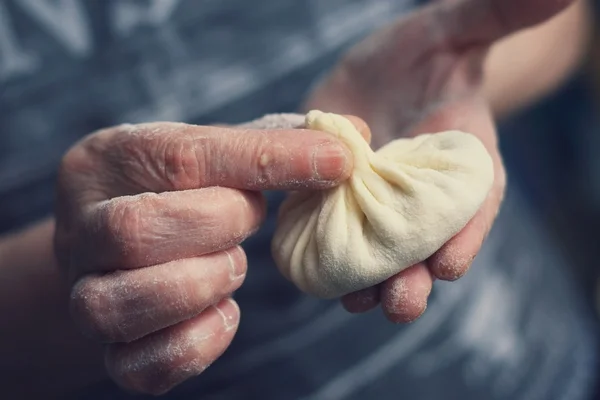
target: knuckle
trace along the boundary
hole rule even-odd
[[[144,159],[140,142],[136,140],[137,136],[132,130],[128,130],[121,126],[120,126],[115,129],[115,133],[111,142],[111,148],[113,148],[117,151],[111,153],[107,153],[107,156],[111,158],[118,165],[124,160],[128,160],[138,162]]]
[[[152,161],[152,154],[148,153],[152,146],[153,140],[145,135],[149,128],[142,125],[122,125],[115,128],[113,136],[110,142],[110,151],[105,152],[108,159],[108,164],[121,175],[119,179],[127,183],[137,185],[141,188],[152,186]]]
[[[142,213],[142,205],[136,200],[132,198],[123,197],[113,200],[101,207],[100,218],[100,222],[104,228],[103,234],[106,243],[119,261],[126,267],[135,267],[141,258],[142,254],[142,242],[141,233],[144,231]]]
[[[206,172],[207,168],[207,158],[205,154],[206,147],[200,142],[199,144],[193,137],[184,135],[173,138],[165,138],[158,147],[159,154],[155,158],[163,162],[164,177],[174,189],[183,189],[197,186]]]
[[[196,186],[205,174],[207,161],[208,137],[199,135],[191,135],[189,125],[178,123],[147,123],[135,125],[124,125],[114,128],[111,144],[111,152],[106,152],[112,163],[122,170],[122,178],[137,185],[153,191],[162,189],[167,182],[174,190],[189,188]]]
[[[163,190],[165,183],[170,184],[173,189],[189,188],[201,173],[199,169],[201,157],[196,156],[197,145],[192,136],[185,134],[185,124],[171,123],[148,123],[135,125],[122,125],[113,129],[113,134],[110,146],[112,151],[106,153],[110,160],[110,164],[115,166],[121,173],[120,179],[137,186],[144,190],[153,191]]]
[[[246,275],[246,261],[242,251],[226,250],[220,253],[215,253],[214,260],[199,259],[194,261],[187,267],[197,269],[202,269],[209,272],[201,274],[186,272],[174,277],[169,289],[170,292],[178,294],[171,303],[171,307],[180,311],[179,317],[187,319],[197,315],[229,294],[240,287]]]
[[[188,136],[184,136],[174,140],[168,140],[163,147],[163,157],[165,164],[165,170],[166,178],[174,188],[178,189],[189,188],[197,185],[201,177],[206,170],[207,160],[203,151],[197,151],[197,144],[194,139]]]
[[[109,297],[98,278],[98,277],[89,276],[81,279],[72,288],[70,299],[70,309],[72,317],[81,330],[86,336],[104,343],[118,341],[119,337],[115,333],[114,327],[117,322],[115,318],[116,313],[114,307]]]

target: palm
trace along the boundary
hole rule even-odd
[[[349,311],[360,312],[372,308],[381,301],[388,318],[394,321],[409,321],[415,319],[424,311],[433,279],[455,280],[464,274],[478,251],[497,213],[505,186],[504,170],[496,145],[495,127],[488,106],[481,94],[483,62],[489,45],[495,40],[517,29],[544,20],[566,6],[568,0],[552,2],[537,0],[448,0],[422,10],[378,32],[353,48],[308,99],[306,107],[361,117],[367,122],[373,133],[373,147],[378,147],[397,137],[455,129],[475,134],[485,144],[495,163],[495,184],[482,208],[468,225],[429,259],[404,271],[378,286],[345,297],[344,302]]]
[[[414,125],[422,122],[451,103],[475,96],[480,85],[481,50],[459,52],[434,37],[436,33],[431,31],[434,15],[421,13],[414,17],[377,33],[352,49],[332,73],[313,94],[308,102],[308,107],[324,109],[334,112],[356,115],[366,120],[375,134],[374,145],[380,145],[397,136],[408,135]]]

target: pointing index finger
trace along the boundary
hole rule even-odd
[[[103,132],[92,143],[88,143],[86,158],[100,160],[100,164],[95,169],[112,175],[110,177],[102,176],[103,186],[110,186],[107,190],[109,198],[133,193],[184,190],[216,186],[250,190],[278,190],[321,189],[336,186],[350,175],[352,167],[352,157],[349,149],[333,136],[327,133],[302,129],[262,130],[199,126],[174,123],[152,123],[117,127]]]

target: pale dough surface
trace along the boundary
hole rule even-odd
[[[494,175],[491,157],[481,142],[473,135],[457,131],[449,131],[396,140],[374,152],[351,122],[340,115],[311,111],[306,117],[306,128],[328,132],[337,136],[347,145],[354,155],[354,169],[351,177],[339,187],[324,191],[297,192],[290,194],[280,208],[278,222],[272,245],[273,257],[281,272],[303,291],[322,298],[334,298],[378,284],[408,267],[426,259],[463,228],[479,209],[492,186]]]

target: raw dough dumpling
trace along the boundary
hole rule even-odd
[[[282,273],[303,291],[322,298],[334,298],[378,284],[408,267],[426,259],[463,228],[479,209],[491,188],[494,176],[492,160],[482,143],[473,135],[457,131],[421,135],[414,138],[399,139],[374,152],[351,122],[340,115],[311,111],[306,117],[306,128],[333,133],[347,145],[354,155],[354,170],[350,179],[333,189],[323,191],[293,192],[280,207],[278,224],[272,244],[273,257]]]

